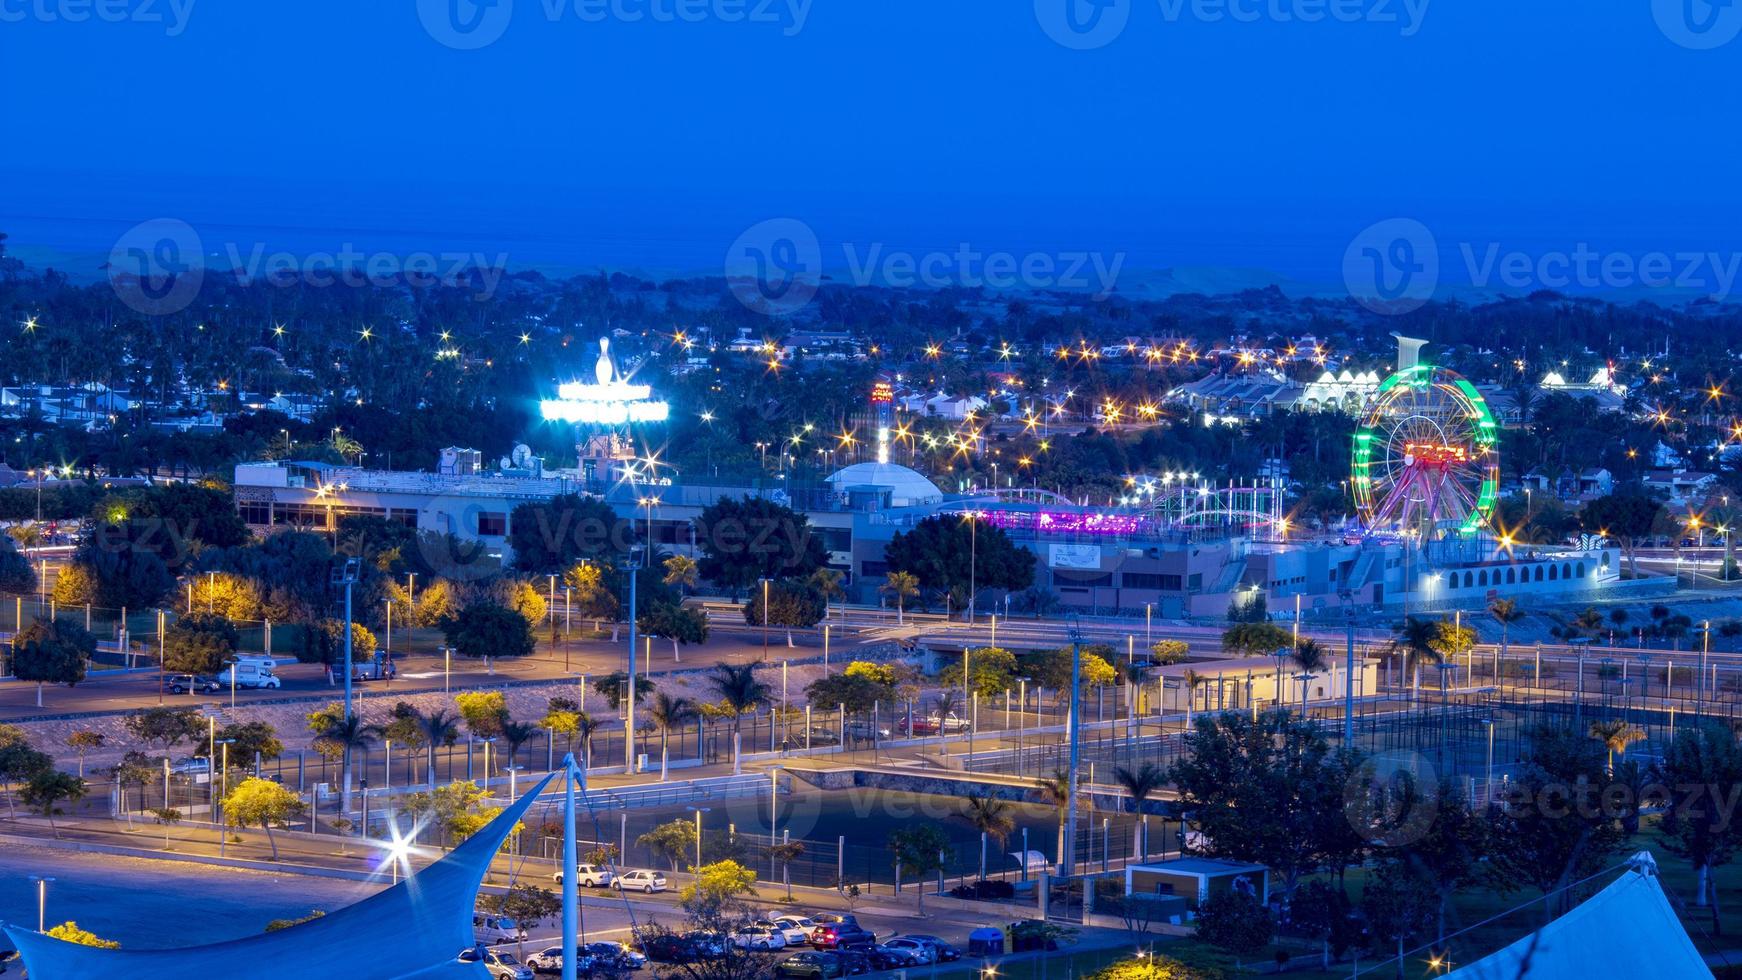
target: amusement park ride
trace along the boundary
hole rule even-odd
[[[1495,509],[1498,487],[1498,424],[1477,388],[1453,371],[1421,361],[1423,341],[1399,336],[1398,369],[1381,383],[1363,411],[1353,442],[1351,487],[1359,525],[1351,530],[1362,539],[1405,540],[1441,552],[1478,542]],[[1214,482],[1192,472],[1169,472],[1152,477],[1134,478],[1116,507],[1102,512],[1040,488],[1015,488],[980,491],[979,496],[1035,505],[1038,510],[1018,509],[988,517],[1010,528],[1064,534],[1139,535],[1143,534],[1242,535],[1253,540],[1278,543],[1289,539],[1285,482],[1274,474],[1257,480]]]
[[[1419,351],[1425,342],[1399,336],[1399,369],[1381,383],[1355,434],[1351,484],[1363,527],[1368,534],[1408,536],[1427,542],[1452,534],[1473,535],[1485,528],[1495,508],[1499,477],[1498,426],[1484,399],[1466,379],[1447,369],[1420,362]]]

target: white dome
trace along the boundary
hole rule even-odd
[[[899,507],[938,503],[943,499],[942,491],[921,474],[907,467],[890,463],[862,462],[845,467],[827,478],[837,492],[843,492],[852,487],[871,486],[890,489],[891,493],[891,505]]]

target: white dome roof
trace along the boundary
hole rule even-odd
[[[852,487],[869,486],[888,488],[891,492],[891,503],[895,506],[909,506],[941,502],[943,496],[942,491],[921,474],[907,467],[890,463],[862,462],[845,467],[827,478],[838,493]]]

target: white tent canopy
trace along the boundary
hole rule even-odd
[[[1631,980],[1682,980],[1713,976],[1662,890],[1652,854],[1643,851],[1633,857],[1631,869],[1588,900],[1541,929],[1472,964],[1455,970],[1448,976],[1457,980],[1590,980],[1602,977],[1625,977]]]

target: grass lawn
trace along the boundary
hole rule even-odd
[[[1650,850],[1657,859],[1663,886],[1698,949],[1705,954],[1742,948],[1742,862],[1733,862],[1716,870],[1721,910],[1721,932],[1715,934],[1710,910],[1692,906],[1696,875],[1690,865],[1664,848],[1654,820],[1647,819],[1642,828],[1608,863],[1618,863],[1639,850]],[[1503,896],[1489,890],[1471,889],[1455,895],[1448,917],[1447,932],[1468,929],[1451,942],[1454,968],[1476,960],[1518,939],[1542,924],[1542,903],[1516,908],[1541,896],[1529,888]],[[1304,980],[1344,980],[1351,976],[1351,965],[1347,960],[1326,971],[1319,970],[1319,951],[1297,944],[1286,946],[1292,967],[1286,975]],[[1404,976],[1412,978],[1442,975],[1445,969],[1435,970],[1424,955],[1417,955],[1406,966]],[[1243,960],[1254,972],[1273,972],[1275,946]],[[1353,868],[1346,876],[1350,897],[1358,903],[1366,872]],[[1613,879],[1613,874],[1598,878],[1582,888],[1575,902],[1589,896]],[[1391,978],[1395,973],[1389,964],[1369,972],[1369,961],[1363,958],[1361,967],[1366,977]],[[1176,949],[1201,946],[1194,938],[1157,946],[1158,952],[1171,954]]]

